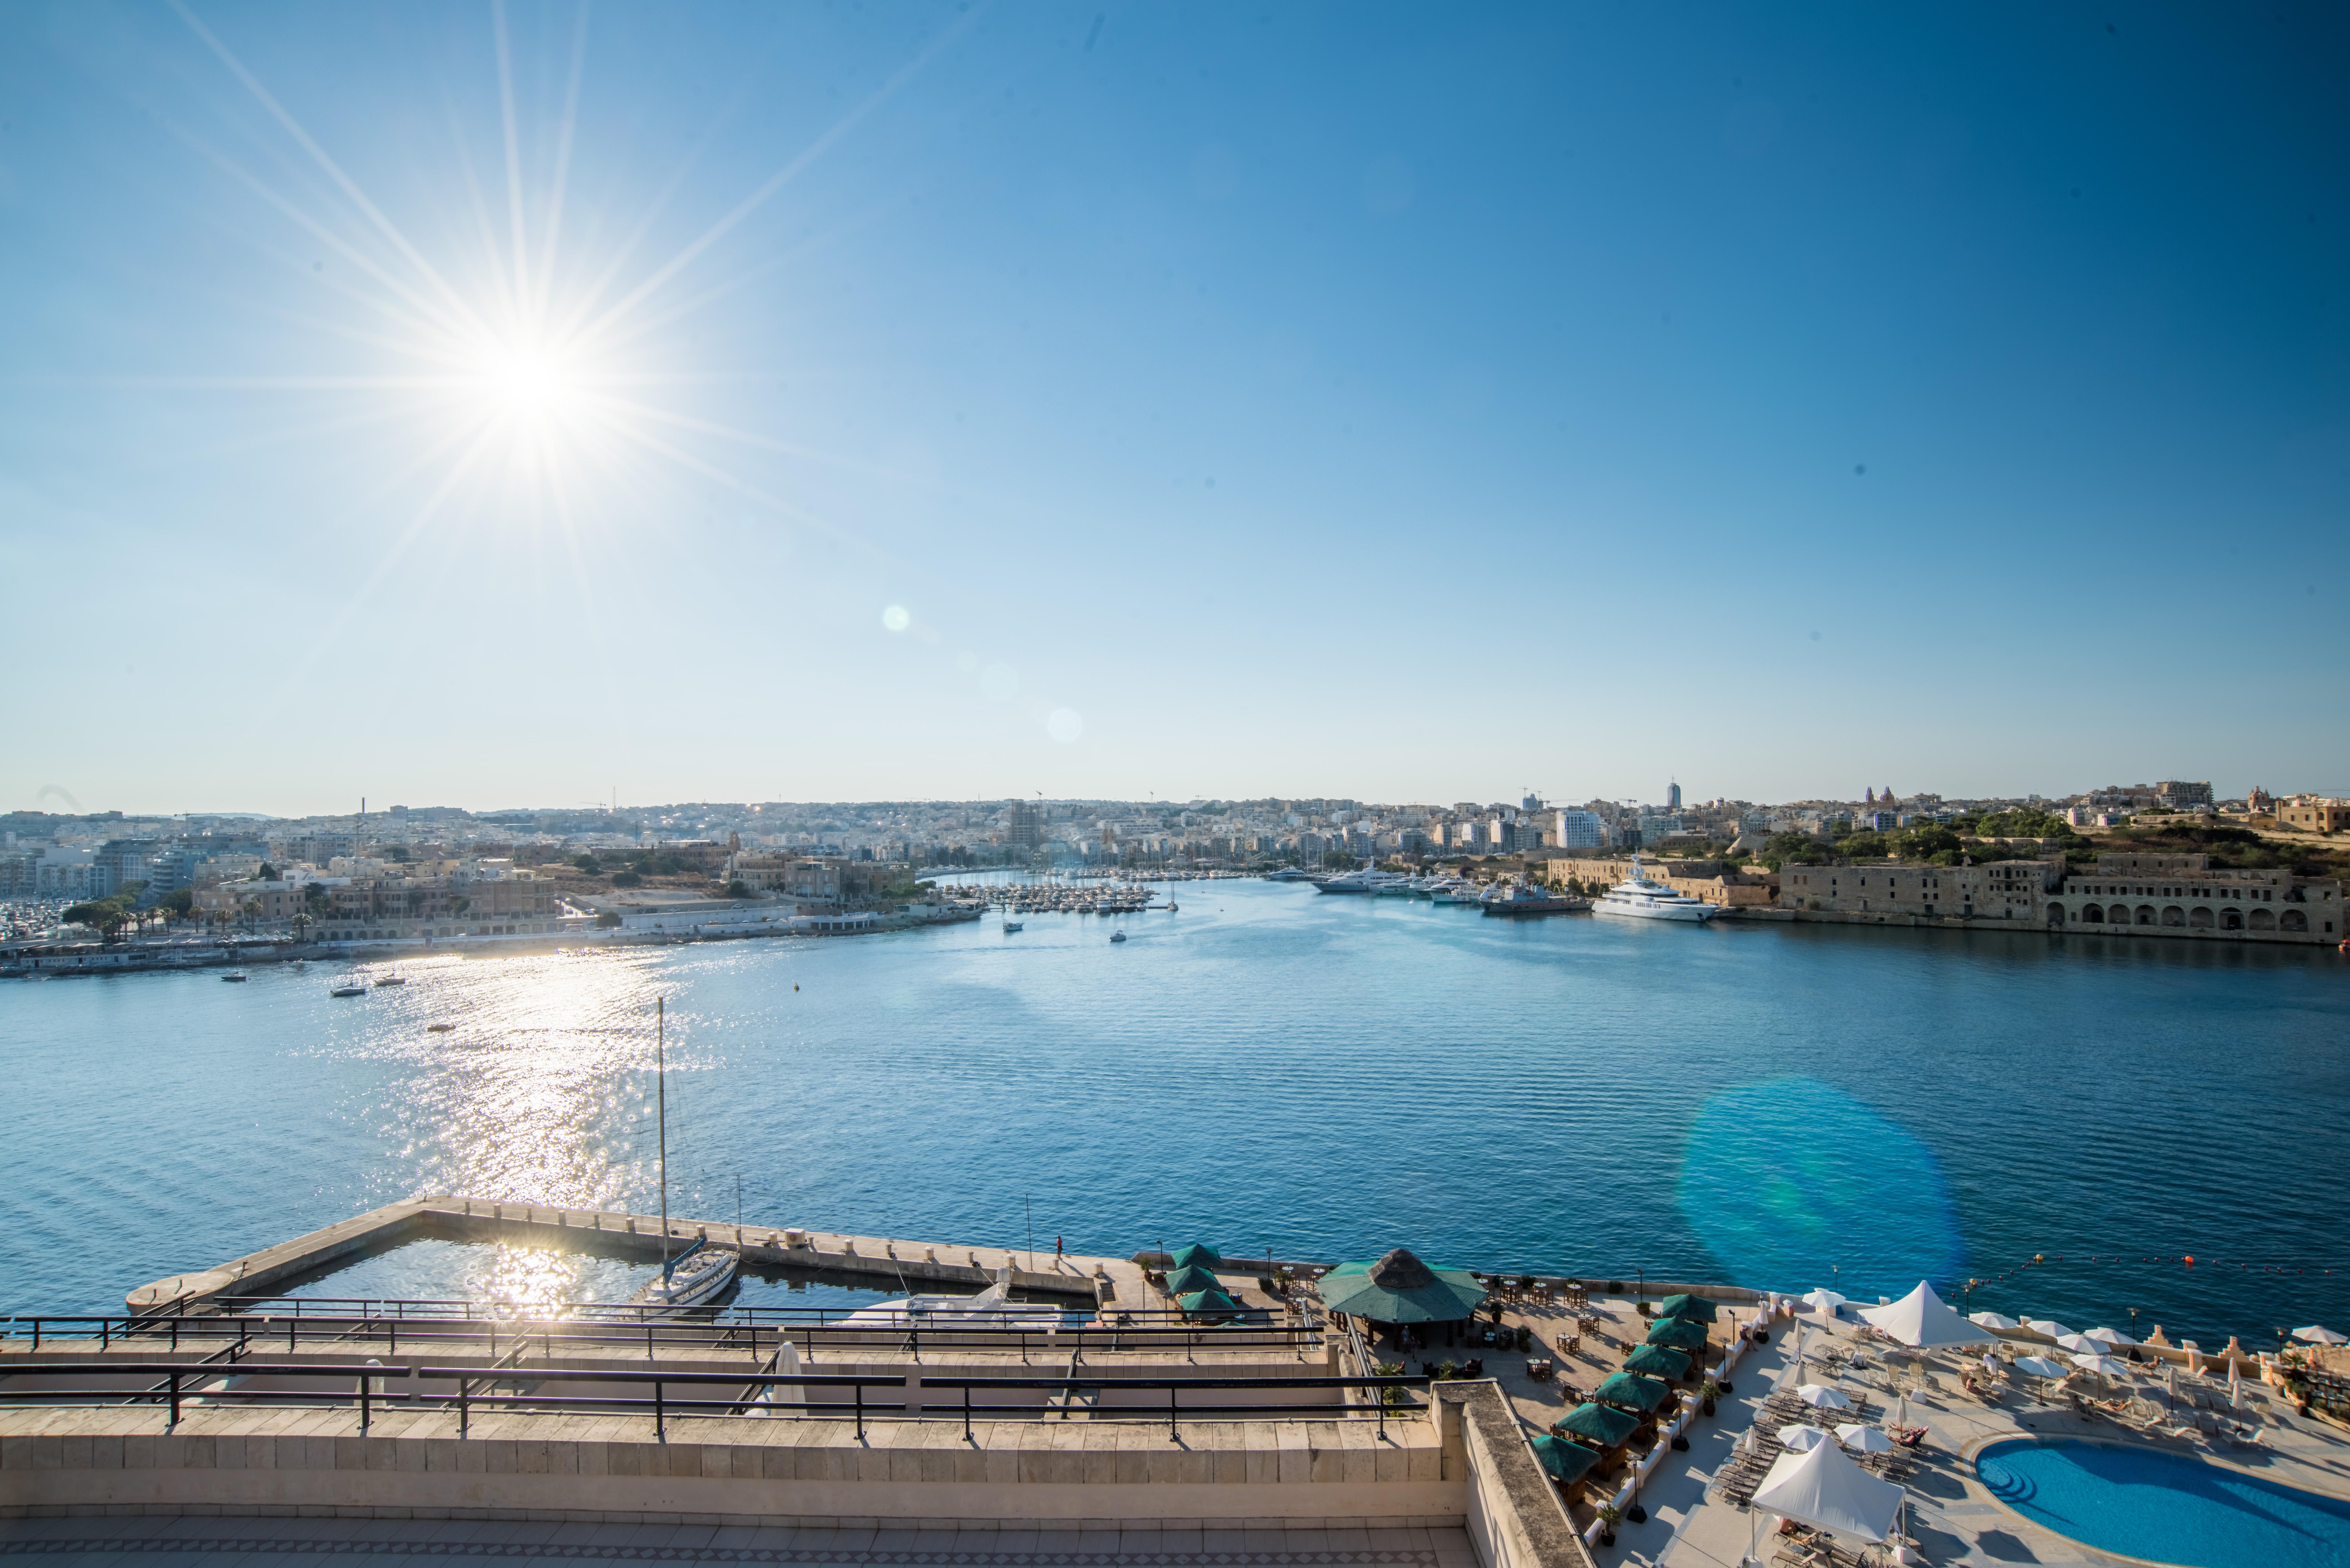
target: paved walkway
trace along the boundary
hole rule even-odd
[[[320,1568],[362,1556],[389,1567],[452,1558],[512,1563],[629,1562],[767,1563],[809,1568],[1479,1568],[1468,1539],[1461,1529],[1335,1530],[857,1530],[452,1521],[389,1521],[241,1517],[124,1518],[0,1520],[0,1561],[95,1568]]]

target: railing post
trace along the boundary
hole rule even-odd
[[[175,1369],[169,1374],[170,1424],[174,1428],[179,1423],[181,1415],[181,1373]]]
[[[1177,1387],[1170,1382],[1169,1389],[1170,1411],[1170,1441],[1180,1441],[1180,1434],[1177,1413]]]
[[[856,1430],[858,1438],[861,1443],[864,1438],[864,1408],[862,1396],[862,1383],[858,1382],[854,1388],[856,1410]]]
[[[654,1407],[657,1441],[665,1442],[664,1384],[657,1377],[654,1383]]]
[[[460,1439],[469,1437],[469,1412],[470,1377],[460,1376],[458,1386],[458,1403],[460,1414]]]
[[[964,1438],[967,1442],[972,1439],[972,1389],[967,1382],[962,1392]]]
[[[179,1346],[180,1316],[175,1314],[172,1319],[171,1327],[171,1347],[175,1354]]]
[[[359,1398],[360,1419],[360,1432],[363,1437],[368,1433],[370,1422],[370,1400],[372,1378],[363,1374],[359,1379]]]
[[[110,1348],[110,1318],[101,1317],[101,1351]]]

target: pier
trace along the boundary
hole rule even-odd
[[[665,1251],[660,1217],[629,1212],[551,1207],[452,1195],[425,1195],[386,1206],[210,1268],[164,1277],[128,1292],[125,1303],[133,1314],[183,1312],[223,1298],[268,1295],[277,1286],[357,1255],[425,1238],[511,1243],[536,1247],[585,1249],[659,1262]],[[1016,1290],[1075,1296],[1128,1308],[1154,1304],[1140,1264],[1118,1258],[1061,1256],[1038,1268],[1034,1253],[1015,1251],[672,1217],[668,1223],[668,1254],[701,1240],[737,1250],[744,1263],[861,1275],[916,1291],[926,1285],[975,1291],[993,1283],[1006,1268]]]

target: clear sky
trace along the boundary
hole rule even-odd
[[[1378,799],[1698,795],[2047,793],[2178,775],[2244,787],[2350,789],[2345,524],[2350,507],[2350,26],[2338,7],[1157,5],[273,5],[38,0],[0,9],[0,649],[6,656],[0,806],[284,811],[696,799],[1328,794]]]

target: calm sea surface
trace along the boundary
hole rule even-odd
[[[721,1220],[749,1221],[962,1242],[1116,1252],[1204,1239],[1231,1252],[1339,1261],[1404,1243],[1443,1264],[1898,1293],[1924,1277],[1976,1308],[2166,1331],[2216,1343],[2318,1321],[2350,1330],[2350,1223],[2340,1162],[2350,1139],[2350,964],[2330,950],[2286,954],[2153,941],[1733,924],[1700,928],[1568,918],[1512,923],[1426,902],[1323,897],[1306,888],[1239,882],[1180,887],[1180,911],[1128,918],[1123,945],[1098,917],[1047,916],[878,937],[731,942],[634,953],[419,962],[405,989],[331,1000],[328,969],[258,968],[242,987],[205,975],[144,975],[0,985],[0,1132],[8,1158],[0,1216],[0,1312],[120,1310],[123,1293],[425,1189],[575,1206],[653,1208],[653,1000],[668,998],[672,1212]],[[438,1244],[401,1248],[307,1287],[320,1293],[610,1299],[642,1271],[542,1253]]]

